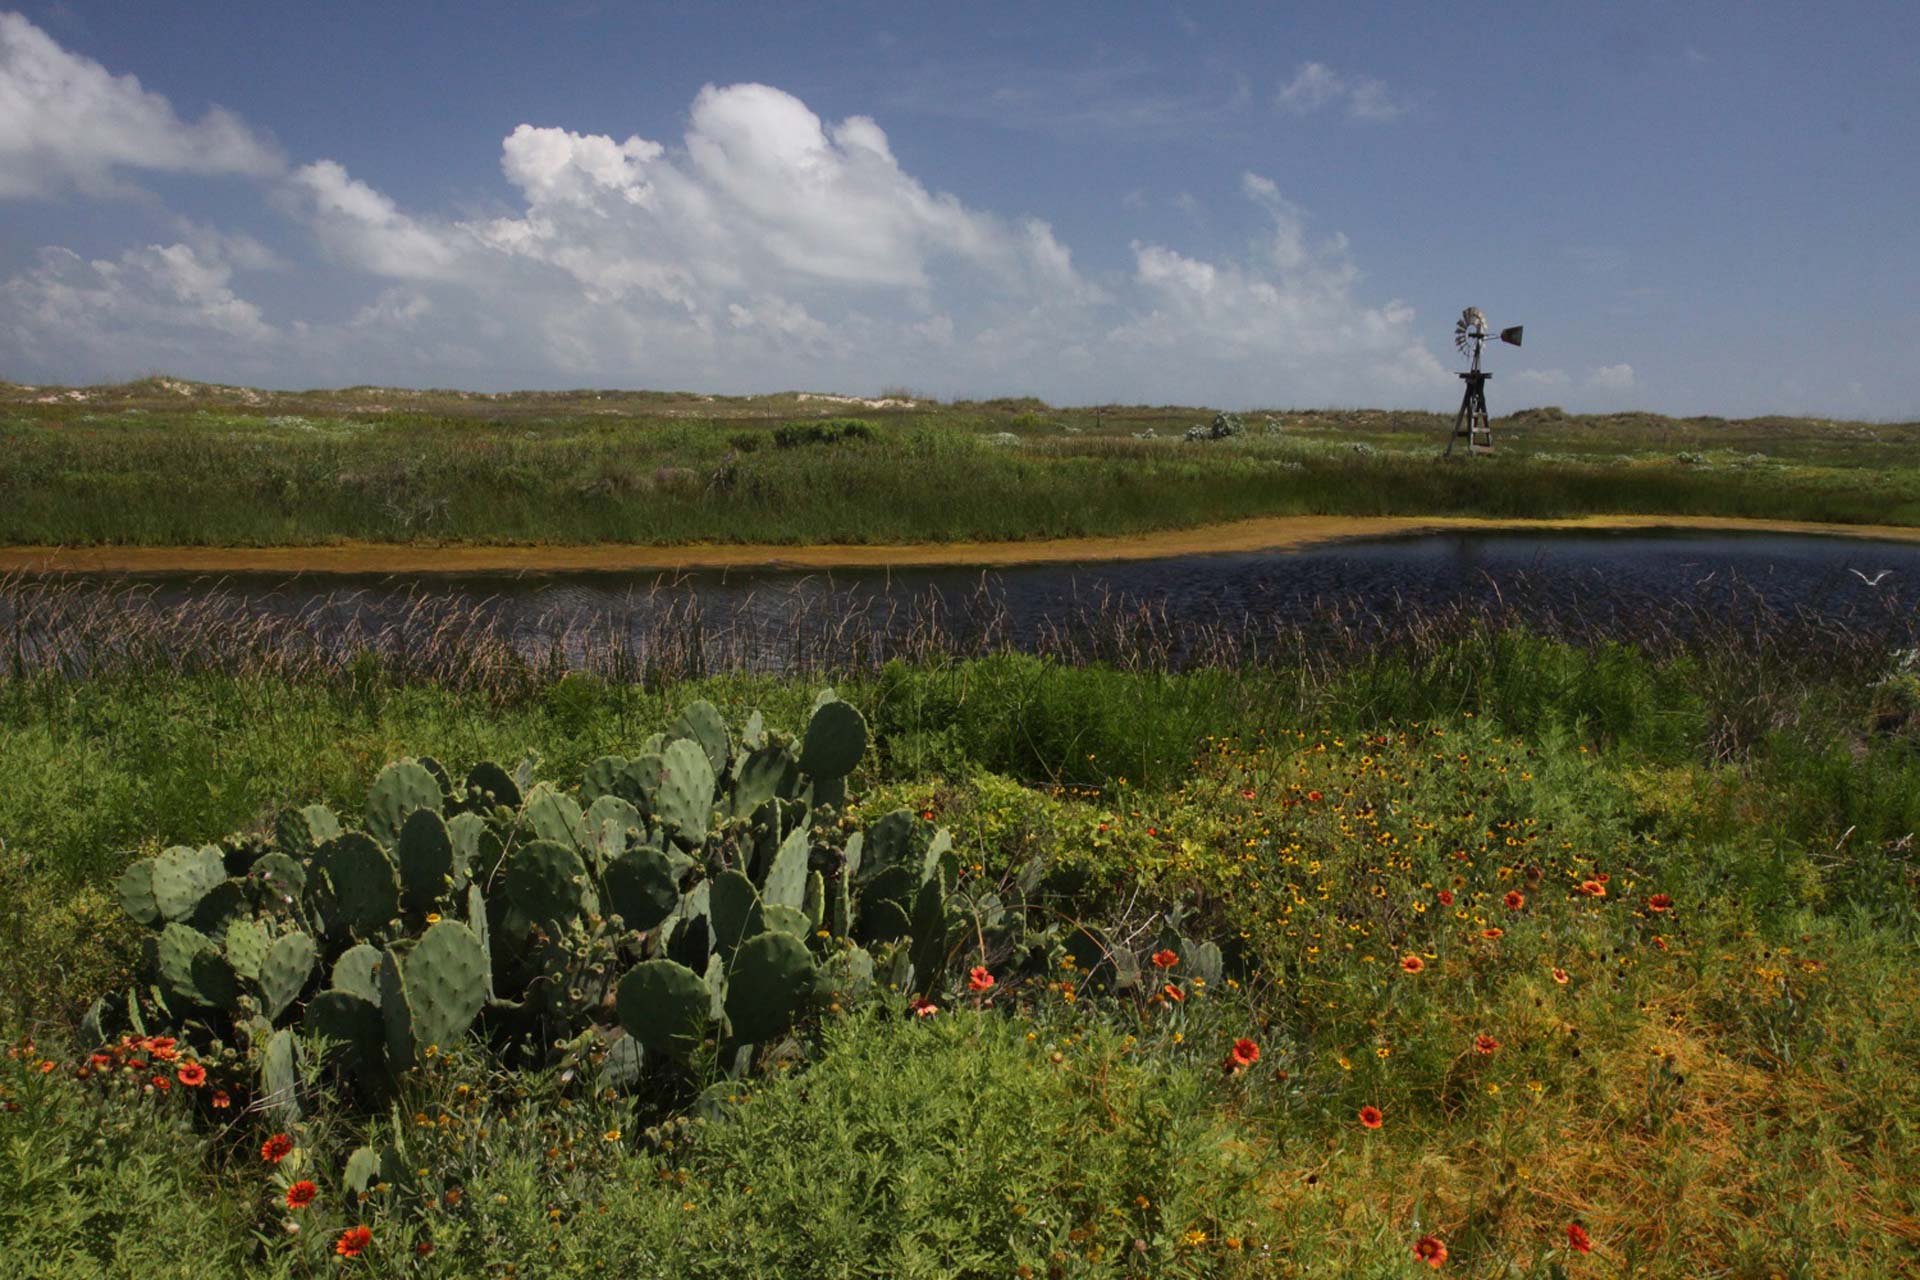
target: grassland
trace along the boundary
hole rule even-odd
[[[468,679],[370,652],[321,665],[274,661],[249,638],[203,638],[200,661],[136,646],[84,679],[11,655],[0,683],[0,1021],[17,1046],[0,1067],[0,1250],[12,1274],[589,1276],[1406,1276],[1423,1237],[1445,1245],[1444,1273],[1478,1276],[1879,1277],[1920,1274],[1920,863],[1920,676],[1887,635],[1778,626],[1585,638],[1537,636],[1471,618],[1372,651],[1169,672],[1139,652],[1083,667],[1012,654],[662,684],[535,669]],[[819,1014],[800,1058],[766,1066],[726,1117],[709,1122],[461,1050],[411,1081],[393,1111],[327,1106],[295,1130],[295,1167],[263,1163],[268,1118],[190,1106],[185,1091],[103,1090],[74,1076],[91,1048],[75,1030],[86,1000],[137,972],[136,934],[112,905],[111,880],[134,853],[260,826],[286,805],[323,800],[351,813],[382,762],[412,752],[457,762],[535,754],[554,778],[662,727],[690,697],[795,725],[826,678],[870,716],[876,746],[852,782],[862,814],[908,805],[952,827],[968,874],[991,882],[1032,872],[1048,912],[1145,938],[1171,909],[1227,947],[1232,982],[1101,995],[1069,964],[922,1018],[894,996]],[[347,1150],[404,1139],[417,1183],[355,1200],[339,1189]],[[340,1260],[334,1244],[349,1225],[370,1227],[367,1253]],[[1222,1059],[1241,1037],[1259,1045],[1259,1062],[1229,1073]],[[312,1206],[286,1207],[294,1177],[320,1184]]]
[[[1274,410],[1245,413],[1246,431],[1234,439],[1188,444],[1182,432],[1212,418],[1208,409],[1133,406],[1057,409],[1032,400],[867,405],[793,395],[732,399],[660,393],[476,394],[375,389],[273,394],[156,379],[124,386],[78,389],[0,387],[0,545],[301,546],[347,541],[435,544],[898,544],[1127,536],[1271,516],[1468,516],[1542,518],[1595,515],[1719,516],[1882,525],[1920,525],[1920,424],[1570,416],[1548,408],[1497,420],[1498,456],[1436,465],[1451,419],[1422,413]],[[873,429],[867,438],[780,447],[778,428],[854,412]]]

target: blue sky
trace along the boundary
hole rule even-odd
[[[184,4],[67,1],[0,12],[0,376],[32,382],[113,380],[154,372],[276,386],[649,387],[733,393],[797,388],[867,394],[898,386],[945,397],[1035,393],[1054,401],[1452,408],[1459,399],[1450,329],[1466,304],[1527,330],[1527,347],[1492,353],[1494,412],[1547,402],[1581,410],[1920,417],[1920,4],[1110,5]]]

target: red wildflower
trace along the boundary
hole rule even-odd
[[[230,1107],[231,1101],[229,1095],[223,1090],[216,1090],[212,1095],[210,1101],[211,1106],[217,1109],[225,1109]]]
[[[1311,790],[1307,792],[1306,798],[1310,802],[1318,802],[1323,799],[1323,795],[1321,791],[1317,790]]]
[[[1606,896],[1605,884],[1595,878],[1581,882],[1580,891],[1584,895],[1597,898]]]
[[[1402,957],[1400,965],[1403,970],[1410,974],[1420,973],[1425,967],[1425,963],[1419,956],[1410,954]]]
[[[1452,906],[1455,900],[1454,895],[1451,890],[1440,890],[1437,896],[1439,903],[1443,906]]]
[[[1672,899],[1668,894],[1658,893],[1649,897],[1647,905],[1650,910],[1657,913],[1666,912],[1672,908]]]
[[[1525,895],[1516,890],[1506,893],[1503,900],[1506,907],[1512,910],[1521,910],[1525,904]]]
[[[1251,789],[1243,789],[1241,793],[1242,798],[1250,801],[1256,798],[1256,792]]]
[[[908,1005],[911,1011],[916,1017],[925,1018],[935,1016],[939,1011],[939,1006],[935,1003],[922,997],[917,997]]]
[[[1256,1043],[1248,1038],[1239,1038],[1233,1046],[1230,1055],[1231,1062],[1239,1068],[1251,1065],[1259,1060],[1260,1051]]]
[[[206,1078],[206,1071],[202,1065],[196,1062],[183,1063],[177,1070],[176,1075],[181,1084],[190,1087],[198,1087],[204,1083]]]
[[[1569,976],[1566,970],[1555,966],[1552,970],[1553,980],[1558,984],[1564,985],[1568,983]]]
[[[1151,957],[1152,963],[1157,967],[1163,969],[1171,968],[1178,964],[1179,957],[1172,949],[1163,949],[1154,953]]]
[[[1504,930],[1498,927],[1491,927],[1483,930],[1481,935],[1484,939],[1493,940],[1497,940],[1504,935]]]
[[[425,1257],[431,1254],[434,1248],[433,1244],[427,1240],[422,1240],[416,1243],[415,1249],[417,1256]]]
[[[301,1209],[312,1203],[317,1196],[318,1188],[314,1182],[304,1179],[291,1184],[286,1193],[286,1203],[289,1209]]]
[[[1361,1107],[1358,1113],[1359,1122],[1365,1127],[1371,1129],[1380,1129],[1383,1125],[1384,1119],[1383,1114],[1378,1108],[1371,1105]]]
[[[335,1245],[335,1253],[343,1257],[357,1257],[370,1246],[372,1237],[370,1228],[362,1225],[346,1229],[341,1235]]]
[[[1177,986],[1173,984],[1168,984],[1163,987],[1163,994],[1166,998],[1177,1002],[1184,1000],[1184,992]]]
[[[1474,1046],[1475,1052],[1485,1055],[1491,1055],[1500,1047],[1498,1041],[1494,1037],[1484,1034],[1478,1034],[1475,1038]]]
[[[969,989],[976,993],[988,991],[995,986],[996,980],[989,970],[983,966],[976,966],[969,973]]]
[[[267,1163],[276,1164],[292,1151],[294,1146],[292,1139],[285,1133],[276,1133],[265,1141],[261,1149],[261,1158]]]
[[[168,1091],[172,1086],[172,1081],[168,1077],[156,1075],[151,1080],[151,1084],[153,1088],[161,1092]]]
[[[103,1068],[111,1066],[113,1061],[112,1054],[105,1052],[96,1052],[90,1055],[90,1060],[95,1066]]]
[[[1571,1248],[1580,1253],[1586,1254],[1591,1252],[1591,1242],[1587,1233],[1581,1225],[1576,1222],[1569,1225],[1567,1229],[1568,1240]]]
[[[1436,1237],[1429,1235],[1419,1238],[1413,1249],[1415,1258],[1434,1268],[1440,1267],[1446,1260],[1448,1256],[1445,1244]]]
[[[1599,884],[1605,885],[1610,882],[1610,874],[1602,872],[1596,874],[1595,878]]]

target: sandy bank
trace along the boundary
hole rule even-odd
[[[1212,552],[1290,550],[1339,540],[1458,531],[1690,530],[1751,533],[1777,532],[1920,542],[1920,528],[1708,517],[1622,515],[1543,520],[1514,520],[1467,517],[1272,517],[1126,536],[991,542],[783,545],[702,543],[666,546],[619,544],[572,545],[402,544],[356,542],[260,548],[113,546],[68,548],[0,546],[0,572],[179,573],[475,574],[480,573],[978,567],[1149,559]]]

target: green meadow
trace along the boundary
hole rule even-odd
[[[0,1248],[13,1275],[875,1276],[1468,1276],[1892,1277],[1920,1266],[1920,862],[1920,671],[1878,636],[1725,633],[1649,648],[1473,625],[1426,643],[1316,665],[1169,670],[1065,665],[1012,654],[772,677],[627,682],[530,670],[514,681],[435,680],[372,656],[301,676],[238,660],[184,670],[137,658],[82,680],[13,655],[0,687],[0,1012],[11,1051],[0,1063]],[[319,832],[300,806],[327,805],[347,828],[386,829],[392,760],[431,757],[456,781],[484,759],[516,772],[520,808],[430,791],[457,824],[509,833],[498,897],[514,893],[514,835],[607,785],[596,761],[635,757],[705,701],[739,744],[755,729],[803,731],[826,684],[859,713],[867,736],[831,826],[814,828],[816,868],[856,831],[944,829],[951,844],[920,886],[947,910],[915,920],[914,967],[878,932],[880,881],[867,880],[846,939],[830,910],[810,943],[822,973],[861,951],[875,980],[821,985],[740,1054],[746,1004],[623,1076],[618,1043],[653,1024],[588,1008],[580,1038],[523,1037],[505,1004],[431,1052],[376,1043],[359,1059],[294,1015],[329,979],[303,979],[281,1015],[297,1069],[273,1089],[269,1028],[215,1012],[221,960],[204,952],[185,976],[142,948],[175,936],[128,915],[127,869],[168,849],[216,845],[233,868]],[[480,918],[449,897],[345,929],[417,976],[411,932]],[[652,933],[616,943],[618,968],[685,953]],[[514,922],[494,912],[493,973],[506,1003]],[[623,902],[610,870],[593,869],[603,912]],[[342,854],[305,863],[345,885]],[[283,907],[268,902],[258,920],[286,938]],[[774,918],[778,859],[758,890]],[[715,861],[680,873],[720,886]],[[575,902],[578,937],[601,927]]]
[[[1241,412],[1238,436],[1188,442],[1187,429],[1212,423],[1213,409],[1137,406],[1058,409],[1035,400],[870,402],[796,395],[727,398],[658,393],[515,393],[496,396],[370,388],[320,392],[265,392],[154,379],[122,386],[61,390],[0,385],[0,544],[263,546],[341,541],[513,543],[875,543],[1123,535],[1274,515],[1461,515],[1513,517],[1643,514],[1902,524],[1920,521],[1920,424],[1567,415],[1554,408],[1520,409],[1495,421],[1496,456],[1434,465],[1452,424],[1450,416],[1406,412],[1270,409]]]

